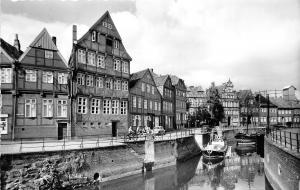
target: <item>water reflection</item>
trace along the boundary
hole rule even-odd
[[[185,190],[214,189],[212,190],[221,189],[226,189],[230,190],[237,189],[265,189],[265,182],[263,162],[262,158],[250,147],[249,150],[245,149],[238,149],[237,151],[233,148],[230,156],[224,159],[218,160],[206,160],[201,157],[197,157],[182,163],[183,162],[178,162],[176,166],[156,170],[151,173],[140,174],[104,183],[99,186],[83,188],[85,189],[130,190],[136,189],[139,190]]]

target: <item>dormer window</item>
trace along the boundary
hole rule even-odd
[[[97,33],[98,32],[94,31],[92,33],[92,42],[96,42],[97,40]]]
[[[45,58],[48,59],[53,59],[53,52],[51,51],[45,50]]]

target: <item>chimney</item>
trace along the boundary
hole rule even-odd
[[[73,43],[77,42],[77,25],[73,25]]]
[[[20,47],[20,43],[18,39],[18,34],[15,34],[14,45],[15,48],[19,51],[21,51]]]
[[[57,46],[56,41],[56,37],[54,36],[52,36],[52,40],[55,45],[56,46]]]
[[[150,70],[153,74],[153,68],[152,68]]]

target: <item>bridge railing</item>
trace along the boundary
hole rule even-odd
[[[288,131],[285,129],[280,130],[278,129],[272,129],[268,135],[267,137],[273,141],[274,142],[290,150],[295,151],[298,153],[300,152],[300,134],[296,132]]]

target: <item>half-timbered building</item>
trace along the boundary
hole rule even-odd
[[[130,64],[131,58],[126,51],[118,31],[108,11],[77,41],[77,27],[73,25],[73,47],[71,56],[69,61],[69,65],[72,70],[72,136],[93,135],[103,135],[116,136],[120,133],[127,132],[128,126],[128,106],[129,90],[128,90],[130,74]]]

